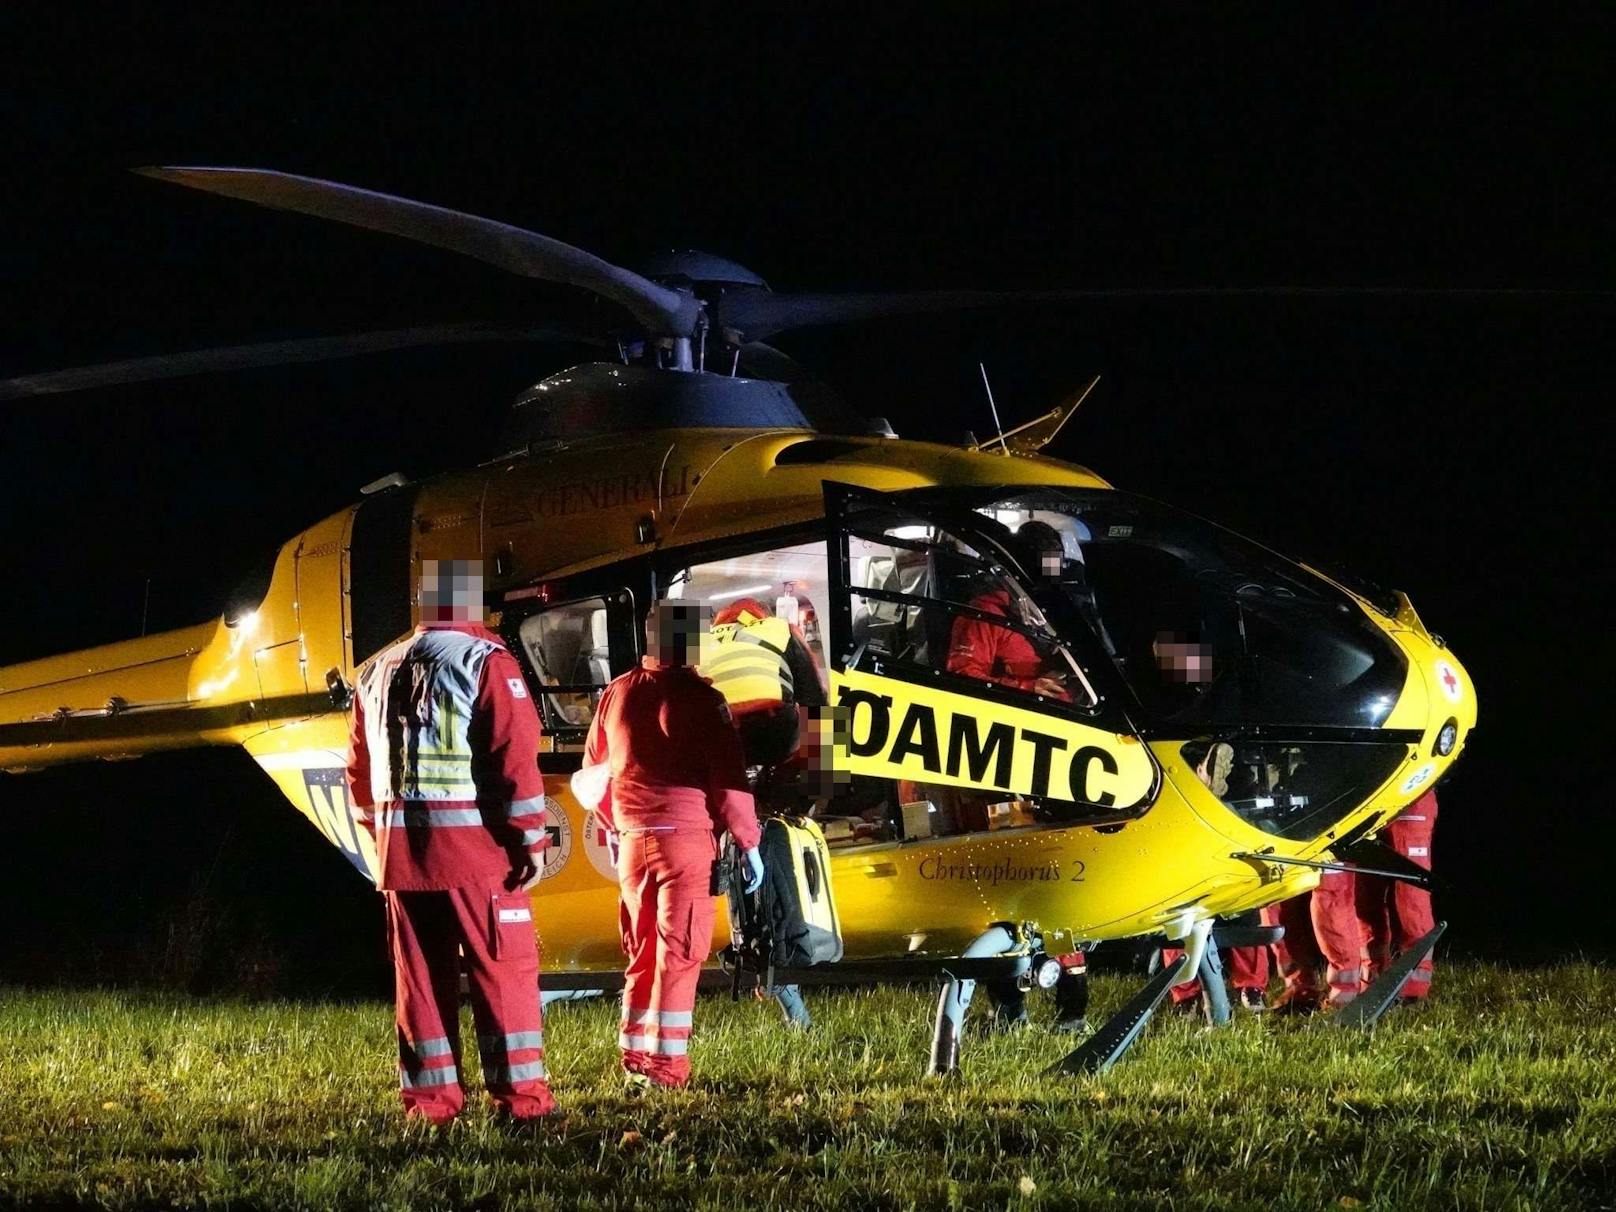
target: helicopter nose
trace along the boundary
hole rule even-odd
[[[1430,747],[1430,756],[1440,761],[1452,761],[1477,723],[1477,701],[1474,686],[1463,667],[1445,649],[1438,652],[1429,667],[1428,676],[1431,686],[1432,718],[1436,729]]]

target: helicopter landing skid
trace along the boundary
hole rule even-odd
[[[1446,929],[1447,923],[1443,921],[1401,954],[1355,999],[1329,1017],[1328,1021],[1331,1026],[1365,1029],[1372,1026],[1392,1007],[1418,966],[1431,951]]]
[[[1165,966],[1088,1040],[1046,1070],[1046,1074],[1099,1074],[1110,1068],[1135,1041],[1173,985],[1189,978],[1191,974],[1187,960],[1181,960],[1170,966]]]

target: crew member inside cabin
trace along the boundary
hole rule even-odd
[[[744,854],[747,893],[761,888],[764,872],[759,846],[761,832],[746,779],[741,743],[723,695],[695,670],[708,620],[700,603],[668,600],[652,606],[646,621],[647,654],[639,667],[613,680],[603,692],[587,741],[583,768],[573,778],[573,791],[585,806],[594,809],[615,844],[620,890],[620,924],[627,965],[619,1043],[622,1067],[632,1085],[678,1087],[690,1080],[689,1048],[698,975],[709,954],[714,924],[717,835],[727,830]]]
[[[979,617],[961,615],[952,624],[946,671],[993,684],[1062,700],[1071,698],[1063,679],[1064,671],[1024,633]],[[1015,533],[1031,557],[1035,557],[1040,574],[1052,581],[1061,578],[1065,553],[1059,532],[1047,523],[1029,519]],[[993,583],[973,596],[968,604],[973,611],[1020,623],[1020,608],[1007,584]]]
[[[483,626],[483,580],[478,560],[423,560],[419,586],[420,624],[412,634],[373,658],[361,671],[354,699],[347,782],[355,819],[375,839],[378,856],[377,885],[385,897],[396,978],[396,1015],[401,1096],[407,1115],[444,1125],[463,1110],[459,1010],[462,957],[476,1026],[484,1082],[500,1113],[514,1120],[537,1119],[555,1110],[545,1071],[537,944],[529,892],[542,876],[547,802],[536,761],[541,727],[518,664],[497,636]]]
[[[776,766],[797,756],[806,728],[808,709],[825,706],[828,700],[820,670],[798,626],[772,611],[756,598],[745,596],[717,608],[700,649],[700,671],[725,698],[741,736],[748,765]]]

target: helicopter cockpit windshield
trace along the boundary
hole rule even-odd
[[[1045,584],[1037,591],[1071,607],[1130,693],[1134,722],[1158,736],[1182,738],[1185,762],[1225,805],[1259,829],[1280,837],[1303,838],[1323,831],[1384,782],[1407,753],[1398,736],[1381,731],[1405,682],[1406,660],[1347,594],[1293,563],[1231,532],[1158,503],[1114,491],[1036,490],[971,504],[1003,531],[1004,542],[1028,571],[1037,569]]]
[[[974,508],[1003,527],[1013,550],[1079,611],[1136,699],[1142,723],[1184,726],[1278,724],[1288,726],[1376,728],[1386,719],[1403,685],[1407,666],[1399,652],[1344,593],[1282,557],[1213,524],[1145,499],[1114,491],[1039,490],[1007,496]],[[1054,562],[1028,545],[1029,530],[1046,544],[1052,532],[1060,542]]]

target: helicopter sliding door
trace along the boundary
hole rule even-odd
[[[1041,824],[1102,823],[1138,815],[1155,797],[1160,773],[1150,753],[1092,674],[1100,671],[1097,640],[1073,614],[1048,617],[1035,602],[1027,557],[1007,527],[933,494],[885,494],[842,485],[826,484],[831,699],[839,710],[836,761],[850,776],[875,776],[893,782],[906,838]]]

